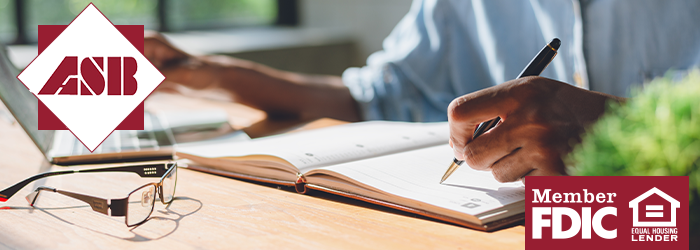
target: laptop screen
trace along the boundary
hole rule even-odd
[[[0,44],[0,98],[5,105],[39,148],[45,156],[51,144],[55,131],[51,130],[38,130],[38,100],[16,77],[19,73],[18,71],[9,60],[5,47]]]

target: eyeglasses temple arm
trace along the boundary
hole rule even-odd
[[[107,168],[87,169],[81,170],[77,171],[81,173],[102,172],[129,172],[138,174],[141,177],[161,177],[172,167],[177,165],[174,163],[157,163],[159,164],[138,165],[132,166],[113,167]]]
[[[141,177],[161,177],[172,167],[176,167],[176,163],[161,163],[157,164],[154,164],[118,167],[102,168],[92,169],[74,170],[62,171],[48,172],[36,175],[26,179],[4,190],[0,191],[0,202],[5,202],[25,186],[34,181],[43,178],[56,175],[60,175],[78,173],[105,172],[129,172],[138,174]]]
[[[100,198],[76,193],[67,191],[59,190],[49,187],[42,187],[44,186],[38,188],[33,192],[26,196],[27,201],[30,203],[30,206],[34,206],[38,198],[41,191],[50,191],[74,198],[83,201],[91,206],[92,210],[106,215],[110,215],[109,211],[111,207],[111,216],[125,216],[126,213],[127,199],[112,199],[110,205],[107,199]]]
[[[49,172],[38,174],[28,178],[5,189],[0,192],[0,202],[5,202],[14,195],[20,190],[30,183],[36,180],[52,176],[59,175],[71,174],[77,172],[73,170],[69,170],[67,171],[63,171]]]

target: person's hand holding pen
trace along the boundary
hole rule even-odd
[[[472,168],[478,170],[490,170],[498,181],[503,182],[524,181],[524,176],[561,175],[566,174],[562,157],[572,150],[572,146],[580,141],[580,135],[586,126],[594,122],[603,114],[606,102],[610,99],[622,101],[622,98],[586,90],[561,82],[541,77],[532,76],[514,80],[489,88],[459,97],[452,101],[448,108],[448,118],[450,130],[450,144],[457,160],[463,160]],[[482,122],[490,120],[496,117],[501,117],[501,124],[473,140],[475,128]]]

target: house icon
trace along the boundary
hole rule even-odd
[[[654,187],[651,189],[629,202],[629,207],[633,209],[633,227],[676,227],[676,211],[680,206],[680,202],[657,188]],[[640,210],[639,203],[648,198],[655,194],[666,200],[669,203],[654,205],[647,205]],[[670,221],[640,221],[640,213],[644,212],[645,217],[665,217],[664,214],[670,212]]]

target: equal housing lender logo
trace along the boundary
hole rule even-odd
[[[527,177],[526,188],[526,249],[689,249],[689,176],[647,176],[599,177],[563,176],[536,177]]]
[[[114,25],[91,3],[68,25],[39,25],[39,56],[17,77],[39,100],[39,120],[38,129],[43,130],[55,130],[68,129],[92,152],[115,130],[143,130],[143,102],[165,78],[143,55],[144,30],[143,25]]]

